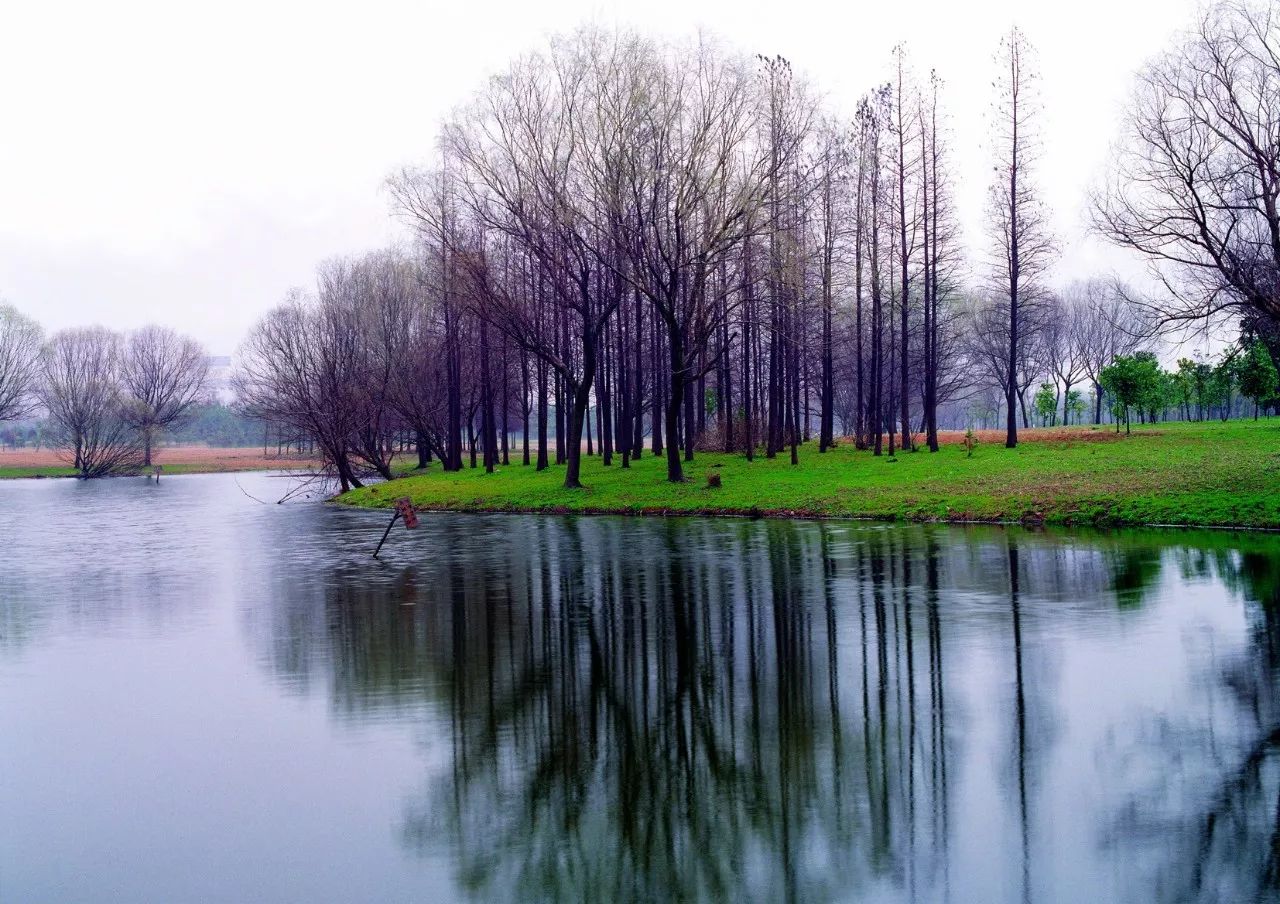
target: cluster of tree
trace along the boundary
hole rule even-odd
[[[208,373],[207,357],[198,343],[163,327],[149,326],[125,335],[99,327],[67,329],[54,334],[46,340],[38,324],[9,305],[0,305],[0,421],[15,421],[41,412],[47,420],[41,439],[61,449],[82,477],[104,476],[150,465],[153,446],[160,432],[181,421],[193,404],[204,396]]]
[[[863,97],[851,122],[836,118],[783,58],[739,57],[709,42],[670,43],[632,33],[584,29],[517,60],[486,84],[443,128],[439,166],[401,171],[389,181],[397,209],[416,228],[416,248],[322,266],[315,293],[296,293],[260,323],[246,344],[238,391],[247,410],[316,441],[344,486],[359,483],[361,469],[389,474],[389,450],[412,434],[423,463],[436,454],[446,469],[461,468],[464,448],[490,468],[508,460],[511,427],[523,437],[525,462],[536,430],[536,467],[564,462],[566,487],[580,486],[580,456],[597,452],[624,467],[647,450],[666,457],[668,479],[679,482],[699,446],[798,459],[798,446],[815,432],[822,452],[843,432],[876,454],[924,445],[937,450],[940,408],[989,378],[1004,392],[1010,445],[1016,443],[1016,412],[1040,371],[1036,348],[1052,299],[1042,278],[1054,250],[1034,188],[1036,95],[1030,47],[1016,29],[1002,42],[996,104],[995,165],[990,197],[992,262],[983,293],[966,290],[955,213],[942,79],[915,80],[904,48],[894,49],[890,79]],[[1118,315],[1102,302],[1078,307],[1105,318],[1113,342]]]
[[[185,418],[166,431],[167,438],[172,442],[205,444],[213,447],[230,448],[256,446],[264,441],[264,425],[231,406],[215,401],[195,404],[189,409]]]
[[[18,449],[30,446],[38,449],[43,444],[42,431],[42,424],[37,421],[27,420],[8,423],[0,428],[0,445],[10,449]]]
[[[1265,409],[1280,410],[1280,374],[1269,350],[1262,341],[1254,340],[1224,354],[1218,362],[1212,364],[1203,360],[1179,359],[1176,371],[1162,369],[1155,355],[1149,352],[1118,356],[1102,371],[1101,382],[1115,414],[1117,431],[1122,421],[1128,433],[1132,414],[1136,412],[1141,422],[1150,423],[1173,416],[1188,420],[1202,420],[1215,415],[1226,421],[1243,400],[1251,401],[1254,420]]]
[[[1014,373],[1014,407],[1009,409],[1020,413],[1023,425],[1029,427],[1035,417],[1044,427],[1082,422],[1090,408],[1094,424],[1102,423],[1104,413],[1102,372],[1116,357],[1151,349],[1153,340],[1150,323],[1128,299],[1131,293],[1124,285],[1103,278],[1073,282],[1060,292],[1046,291],[1024,310],[1021,325],[1021,349]],[[966,312],[971,321],[964,350],[970,366],[968,374],[980,399],[984,387],[999,387],[1007,393],[1007,335],[997,311],[979,301]],[[1086,405],[1085,389],[1091,393],[1092,405]]]
[[[281,437],[311,443],[345,488],[362,485],[361,475],[369,471],[390,479],[392,458],[406,432],[412,433],[424,466],[434,451],[451,466],[461,467],[461,448],[456,444],[463,394],[460,371],[455,372],[460,325],[450,306],[429,304],[429,268],[440,265],[392,252],[380,252],[358,259],[336,259],[320,267],[315,293],[298,290],[257,324],[241,348],[240,366],[234,380],[239,409],[274,426]],[[448,384],[458,394],[443,400],[438,389]],[[445,353],[446,339],[454,348]]]

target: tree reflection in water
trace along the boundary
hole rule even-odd
[[[367,577],[348,570],[310,583],[283,572],[267,640],[272,667],[304,687],[327,657],[335,712],[354,719],[418,712],[447,738],[447,755],[406,803],[402,839],[408,849],[451,860],[460,887],[482,900],[745,900],[1262,900],[1274,886],[1280,799],[1280,713],[1275,692],[1280,559],[1274,538],[1169,533],[1043,534],[994,528],[894,527],[798,522],[448,517],[433,520],[421,561]],[[1091,670],[1149,677],[1165,696],[1119,681],[1092,698],[1080,690]],[[1227,603],[1242,599],[1248,628],[1233,636]],[[1162,647],[1147,635],[1168,621],[1185,633]],[[1185,645],[1210,638],[1211,653]]]
[[[1225,545],[1177,550],[1177,565],[1185,581],[1215,577],[1247,601],[1247,645],[1215,657],[1202,681],[1223,691],[1232,712],[1204,721],[1185,713],[1164,714],[1147,724],[1144,738],[1158,753],[1177,749],[1180,771],[1153,775],[1125,802],[1118,819],[1104,835],[1105,844],[1121,848],[1137,837],[1163,841],[1168,856],[1154,863],[1149,878],[1149,901],[1280,901],[1280,698],[1277,694],[1277,668],[1280,664],[1280,557],[1272,537],[1237,536],[1238,549]],[[1224,723],[1229,729],[1244,724],[1244,732],[1219,731]]]
[[[541,522],[538,549],[517,576],[500,562],[491,570],[455,561],[438,576],[434,636],[447,637],[453,765],[409,811],[405,835],[411,844],[429,846],[447,839],[465,885],[488,898],[571,900],[829,900],[880,880],[930,888],[945,860],[946,736],[936,558],[928,552],[905,556],[900,535],[886,530],[853,543],[818,525],[665,523],[660,530],[631,535],[609,520]],[[913,564],[933,578],[925,596],[911,583]]]

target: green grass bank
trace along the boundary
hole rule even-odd
[[[979,443],[971,458],[954,438],[936,454],[920,451],[876,458],[845,443],[822,455],[812,443],[801,448],[799,465],[792,466],[786,455],[749,462],[741,455],[700,452],[686,470],[690,481],[679,486],[665,482],[665,460],[648,454],[624,471],[618,458],[606,469],[597,455],[583,460],[583,490],[562,489],[563,467],[539,471],[514,462],[490,475],[479,469],[448,473],[433,468],[387,483],[354,490],[337,498],[341,504],[387,508],[396,497],[408,496],[419,509],[477,512],[504,512],[751,515],[793,517],[843,517],[922,521],[1017,521],[1037,523],[1106,525],[1189,525],[1280,528],[1280,419],[1275,420],[1160,424],[1117,436],[1111,428],[1082,427],[1041,432],[1031,431],[1014,451],[994,442]],[[721,487],[708,487],[710,473],[720,474]]]

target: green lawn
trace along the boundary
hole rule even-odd
[[[695,513],[960,521],[979,520],[1111,525],[1175,524],[1280,528],[1280,419],[1276,420],[1162,424],[1117,437],[1109,428],[1073,428],[1068,439],[1028,441],[1009,451],[999,444],[979,444],[971,459],[961,445],[947,445],[936,455],[925,451],[878,458],[845,445],[820,455],[814,443],[801,448],[799,465],[791,467],[787,455],[747,462],[743,456],[700,452],[686,470],[690,482],[676,486],[665,481],[665,461],[647,454],[629,469],[604,467],[599,457],[584,458],[582,491],[563,490],[563,466],[542,472],[514,463],[487,476],[481,468],[449,474],[436,468],[385,484],[366,487],[338,497],[343,504],[388,507],[396,497],[408,496],[418,508],[430,510],[664,514]],[[708,488],[707,474],[719,473],[723,487]]]
[[[0,467],[0,479],[60,477],[70,477],[76,475],[76,470],[69,466],[46,465],[42,466]]]

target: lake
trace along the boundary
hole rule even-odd
[[[416,532],[396,526],[378,562],[369,558],[389,515],[341,509],[301,495],[277,505],[291,478],[238,474],[99,481],[10,481],[0,485],[0,902],[702,901],[965,902],[1275,901],[1280,882],[1280,536],[1248,533],[1148,531],[1106,533],[838,522],[424,515]]]

